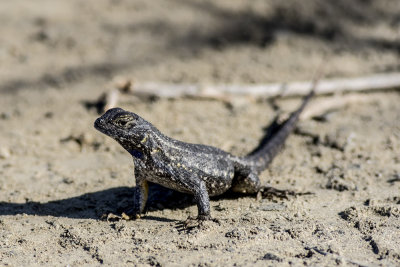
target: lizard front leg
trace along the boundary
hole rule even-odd
[[[198,183],[194,184],[193,183],[191,188],[190,186],[190,190],[194,195],[194,199],[195,199],[198,210],[198,214],[197,218],[188,217],[190,218],[188,218],[184,221],[178,224],[183,229],[189,229],[197,227],[200,227],[204,221],[213,220],[211,217],[210,208],[209,197],[207,189],[205,183],[201,180],[199,178]]]
[[[205,183],[195,171],[191,171],[182,167],[172,168],[171,165],[166,165],[162,164],[159,169],[162,169],[169,175],[174,182],[170,184],[175,183],[179,185],[178,187],[184,188],[185,192],[193,194],[195,199],[198,210],[198,215],[197,219],[202,221],[211,219],[210,208],[210,203],[208,191]],[[171,187],[166,186],[173,189],[176,186],[172,185]]]
[[[130,219],[139,219],[141,215],[145,212],[144,211],[148,197],[148,193],[149,189],[148,187],[148,183],[144,176],[139,164],[138,165],[135,161],[135,166],[134,173],[136,181],[136,185],[134,189],[134,200],[133,207],[129,208],[126,212],[125,215]]]
[[[194,196],[198,209],[198,215],[197,219],[202,221],[211,219],[210,208],[209,197],[207,189],[205,183],[201,180],[199,178],[199,181],[198,185],[194,187],[194,193],[193,191]]]
[[[146,180],[144,179],[138,180],[140,179],[136,179],[136,183],[134,199],[134,204],[132,212],[129,217],[131,217],[135,216],[137,220],[141,217],[139,216],[144,213],[144,209],[147,201],[148,195],[148,184]]]

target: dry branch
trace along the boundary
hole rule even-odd
[[[105,105],[104,110],[106,111],[109,109],[116,107],[118,102],[119,96],[119,90],[115,89],[113,89],[109,91],[105,94]]]
[[[150,97],[154,96],[162,98],[177,98],[182,97],[205,98],[224,100],[229,102],[234,96],[261,97],[266,98],[280,96],[299,96],[307,94],[312,86],[313,81],[305,82],[297,82],[247,85],[212,85],[190,84],[174,84],[150,82],[138,83],[137,81],[133,86],[131,80],[118,77],[115,81],[114,88],[103,94],[98,101],[104,103],[103,107],[103,111],[117,106],[120,93],[125,94],[132,94],[138,96]],[[400,88],[400,73],[391,73],[389,74],[379,74],[368,76],[353,78],[331,79],[319,80],[316,90],[316,94],[331,94],[341,92],[351,92]],[[336,99],[332,99],[330,105],[334,106],[341,102]],[[354,102],[354,97],[347,99],[347,102]]]
[[[288,96],[294,96],[307,95],[313,83],[311,82],[299,82],[279,83],[265,84],[243,85],[212,85],[190,84],[173,84],[149,82],[143,83],[135,83],[132,91],[135,95],[144,96],[153,96],[169,98],[189,97],[208,98],[223,99],[230,96],[243,96],[263,97]],[[391,73],[389,74],[378,74],[369,76],[353,78],[331,79],[320,80],[316,92],[318,94],[327,94],[339,92],[356,91],[363,91],[396,88],[400,88],[400,73]]]

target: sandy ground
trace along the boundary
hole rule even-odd
[[[400,70],[400,7],[397,0],[277,1],[189,1],[177,0],[157,1],[135,0],[61,1],[42,0],[38,1],[1,1],[0,9],[0,266],[69,266],[92,265],[211,266],[322,265],[391,266],[400,265],[400,95],[397,91],[363,94],[368,100],[322,114],[319,118],[302,121],[282,152],[262,175],[262,182],[279,188],[314,194],[287,199],[258,200],[254,197],[222,196],[211,201],[212,216],[220,220],[189,231],[181,230],[179,223],[197,212],[191,197],[152,187],[147,216],[141,220],[108,222],[100,219],[101,215],[110,212],[119,213],[132,203],[132,188],[135,184],[131,158],[116,142],[94,130],[93,123],[98,114],[83,103],[97,99],[116,76],[132,77],[140,81],[208,83],[252,83],[309,80],[324,55],[330,55],[325,67],[326,77],[347,77]],[[238,106],[210,100],[180,99],[174,100],[126,98],[119,105],[143,116],[168,135],[181,140],[217,146],[235,154],[243,155],[252,150],[263,136],[263,130],[278,112],[268,101],[241,99]],[[279,110],[290,111],[297,107],[299,99],[278,100]]]

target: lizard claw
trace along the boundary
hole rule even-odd
[[[274,198],[285,199],[289,199],[289,196],[294,196],[307,195],[314,194],[311,192],[297,192],[290,190],[282,190],[271,187],[269,187],[265,186],[261,188],[257,194],[257,199],[268,199],[270,200]]]
[[[139,214],[133,213],[135,214],[131,214],[123,212],[121,215],[122,219],[127,220],[131,220],[140,219],[141,217],[141,215]]]
[[[207,222],[214,222],[220,224],[220,221],[217,219],[213,218],[209,215],[203,216],[204,215],[200,215],[196,218],[192,217],[188,217],[185,221],[182,221],[177,224],[177,229],[181,231],[189,231],[195,229],[200,229],[206,226]]]
[[[129,209],[122,213],[120,216],[112,213],[106,213],[101,216],[101,220],[105,220],[109,222],[111,222],[123,220],[134,220],[142,218],[142,217],[140,214],[133,212],[133,209]]]
[[[183,229],[189,230],[200,226],[200,225],[203,220],[198,220],[197,218],[189,217],[186,220],[181,222],[180,225]]]
[[[122,217],[114,214],[112,213],[105,213],[104,215],[103,213],[100,219],[102,220],[106,220],[107,222],[111,222],[118,221],[122,219]]]
[[[133,208],[129,208],[122,212],[121,217],[122,219],[127,220],[134,220],[139,219],[143,217],[143,215],[142,215],[136,211],[137,210]]]

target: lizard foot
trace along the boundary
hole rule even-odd
[[[103,213],[100,219],[105,221],[110,222],[118,221],[122,219],[122,217],[114,214],[112,213],[105,213],[104,215]]]
[[[177,225],[177,229],[181,231],[189,231],[195,229],[200,229],[207,228],[208,222],[214,222],[220,224],[220,220],[213,218],[209,215],[199,215],[199,216],[195,218],[193,217],[189,217],[184,221],[179,222]]]
[[[144,215],[144,214],[139,214],[135,208],[129,208],[122,212],[121,217],[122,219],[127,220],[134,220],[139,219],[145,216]]]
[[[106,213],[101,216],[101,220],[105,220],[109,222],[111,222],[123,220],[131,220],[140,219],[142,216],[139,214],[132,212],[129,210],[125,211],[127,212],[122,212],[122,214],[120,216],[112,213]]]
[[[257,199],[268,199],[270,200],[274,198],[285,199],[289,199],[289,196],[291,196],[310,195],[314,193],[310,192],[297,192],[290,190],[282,190],[271,187],[265,186],[263,186],[259,191],[257,194]]]

